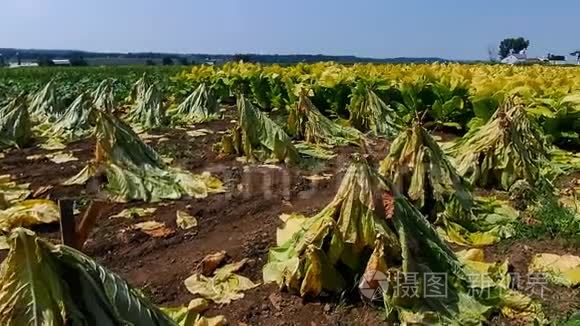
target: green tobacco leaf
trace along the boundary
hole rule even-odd
[[[256,108],[241,94],[237,101],[240,118],[237,127],[232,130],[230,135],[224,138],[222,142],[222,151],[228,154],[235,153],[244,155],[248,160],[252,160],[256,159],[264,161],[273,158],[279,161],[285,161],[289,163],[294,163],[298,161],[298,153],[291,141],[289,136],[273,121],[265,114]]]
[[[452,200],[456,200],[465,210],[469,210],[473,204],[473,200],[469,187],[463,179],[457,172],[443,151],[428,132],[417,122],[414,126],[402,131],[394,141],[387,156],[381,163],[380,172],[390,178],[402,193],[406,194],[431,220],[435,220],[437,209]]]
[[[28,110],[26,103],[26,99],[24,95],[19,95],[6,105],[0,109],[0,150],[6,148],[14,146],[19,148],[27,146],[31,143],[32,139],[31,123]]]
[[[297,151],[303,156],[321,160],[329,160],[334,158],[338,155],[333,152],[333,151],[326,148],[322,146],[316,144],[312,144],[304,142],[294,143],[294,145]]]
[[[193,308],[191,302],[188,307],[174,308],[162,308],[162,311],[168,315],[171,319],[175,321],[177,326],[223,326],[227,325],[226,319],[222,316],[209,317],[205,317],[201,315],[201,311],[197,311],[195,306]],[[195,300],[191,301],[194,302]]]
[[[304,140],[308,143],[318,144],[337,145],[357,144],[362,136],[356,129],[345,127],[335,123],[326,117],[316,108],[307,95],[306,91],[301,91],[298,103],[290,110],[290,114],[288,120],[289,129],[291,134],[298,139]]]
[[[293,214],[289,215],[287,214],[283,214],[279,217],[285,225],[277,229],[277,233],[276,240],[277,245],[281,246],[289,240],[290,240],[295,233],[300,229],[302,224],[306,221],[306,217],[300,214]]]
[[[104,173],[107,177],[107,184],[106,188],[114,200],[123,201],[134,200],[157,201],[164,199],[178,199],[185,195],[197,198],[203,198],[212,193],[224,192],[222,181],[206,173],[195,175],[183,170],[168,168],[160,157],[150,146],[146,145],[130,127],[113,115],[102,111],[96,111],[97,117],[96,137],[97,143],[94,161],[89,163],[81,172],[64,183],[65,185],[82,184],[98,173]]]
[[[137,125],[145,130],[155,129],[166,125],[165,108],[163,102],[162,94],[157,85],[153,84],[143,93],[137,98],[135,104],[127,116],[127,120]]]
[[[55,246],[38,238],[30,231],[23,229],[15,229],[10,238],[10,251],[7,258],[2,264],[0,275],[0,324],[5,325],[52,325],[56,326],[68,324],[75,325],[102,325],[107,326],[132,325],[173,326],[177,323],[152,304],[126,282],[78,251],[62,245]]]
[[[542,316],[538,306],[527,297],[508,290],[507,264],[487,264],[471,257],[472,263],[463,261],[447,246],[424,216],[403,196],[394,189],[362,158],[358,158],[348,169],[333,201],[314,216],[310,218],[294,215],[284,217],[285,226],[278,231],[277,246],[270,250],[267,263],[263,269],[264,282],[275,282],[281,287],[308,297],[329,293],[339,293],[358,284],[363,293],[382,293],[387,314],[390,318],[406,324],[421,323],[455,325],[478,325],[484,323],[495,313],[509,314],[530,322]],[[428,276],[438,274],[446,276],[439,279],[444,295],[429,296],[422,293]],[[419,292],[416,296],[409,296],[396,289],[401,281],[409,282],[416,279]],[[486,283],[476,283],[473,274],[485,276]],[[489,296],[479,294],[482,288],[489,290]]]
[[[460,225],[459,224],[447,221],[444,225],[437,228],[439,234],[445,241],[461,245],[472,246],[485,246],[495,244],[501,240],[501,230],[499,226],[486,231],[479,231],[471,232]]]
[[[523,105],[519,104],[517,99],[508,99],[496,112],[488,123],[471,131],[461,139],[457,143],[450,151],[454,155],[459,173],[468,179],[472,184],[484,187],[499,187],[507,191],[516,180],[523,179],[534,185],[540,177],[540,168],[547,163],[547,155],[545,143],[538,126],[526,116],[526,112]]]
[[[62,104],[57,97],[56,93],[56,89],[54,84],[54,80],[51,80],[40,90],[36,93],[32,95],[30,103],[28,108],[30,111],[31,116],[33,116],[35,120],[43,121],[44,119],[53,120],[62,114],[63,108]]]
[[[519,216],[519,212],[510,205],[509,201],[504,200],[500,200],[494,197],[476,197],[475,204],[472,210],[466,211],[457,205],[456,203],[450,202],[446,205],[445,210],[438,218],[439,226],[437,230],[442,238],[449,242],[467,246],[484,246],[496,243],[503,239],[512,237],[515,233],[515,225]]]
[[[94,124],[94,117],[92,113],[93,107],[93,99],[89,93],[81,93],[55,122],[49,124],[50,127],[43,134],[43,136],[56,140],[62,140],[68,142],[84,138],[88,136],[92,131]]]
[[[33,325],[51,325],[56,326],[63,325],[66,317],[65,306],[66,298],[58,269],[58,263],[51,257],[49,248],[40,244],[30,231],[19,229],[10,236],[11,249],[0,270],[0,324],[8,326]]]
[[[69,303],[67,309],[73,320],[86,322],[97,321],[99,325],[117,325],[121,324],[140,325],[174,325],[173,321],[159,309],[153,305],[136,290],[131,287],[128,283],[115,274],[109,271],[83,254],[71,248],[64,246],[56,246],[53,250],[53,254],[57,259],[62,275],[76,275],[69,280],[63,280],[71,291],[70,295],[74,301]]]
[[[99,110],[109,112],[113,112],[116,106],[114,95],[114,81],[111,79],[104,79],[99,85],[91,94],[93,99],[93,107]]]
[[[396,136],[402,128],[404,123],[395,110],[388,105],[367,85],[361,83],[355,87],[348,109],[350,113],[350,123],[356,128],[364,132],[370,132],[375,135],[380,135],[390,137]]]
[[[169,111],[168,114],[172,116],[172,118],[175,122],[187,124],[207,122],[217,118],[219,111],[219,103],[210,88],[204,83],[202,83],[178,106],[174,109]]]

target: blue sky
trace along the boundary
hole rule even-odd
[[[0,6],[0,47],[78,49],[85,50],[135,52],[140,51],[206,53],[295,53],[353,55],[374,57],[419,56],[435,56],[456,59],[485,59],[490,46],[496,48],[499,41],[505,37],[520,35],[531,39],[530,55],[542,55],[548,52],[566,54],[580,47],[580,0],[541,1],[537,0],[420,0],[395,1],[391,0],[297,0],[287,1],[265,0],[161,0],[3,0]]]

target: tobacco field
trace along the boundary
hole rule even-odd
[[[0,325],[580,325],[580,69],[573,67],[436,64],[423,65],[333,64],[261,65],[239,62],[217,66],[167,67],[0,68]]]

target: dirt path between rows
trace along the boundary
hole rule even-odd
[[[327,204],[335,194],[342,175],[348,164],[350,154],[357,150],[352,147],[340,148],[338,157],[313,170],[304,168],[254,164],[245,165],[232,157],[223,157],[211,148],[230,125],[225,121],[216,121],[199,127],[213,130],[213,134],[200,137],[190,137],[185,129],[158,133],[164,137],[150,138],[149,142],[160,154],[174,157],[172,164],[195,172],[210,171],[223,181],[229,191],[202,199],[189,199],[153,204],[136,203],[112,204],[98,223],[85,248],[86,253],[139,288],[155,303],[164,306],[186,305],[193,298],[182,282],[194,272],[205,255],[222,250],[227,252],[228,262],[235,262],[247,257],[250,261],[240,273],[257,282],[261,282],[261,271],[266,261],[268,249],[275,245],[276,228],[280,225],[279,214],[295,212],[312,214]],[[309,302],[297,296],[282,292],[273,284],[266,284],[246,292],[244,298],[225,306],[212,305],[207,315],[224,315],[234,325],[377,325],[383,323],[380,310],[358,301],[353,293],[347,298],[323,298]],[[64,187],[57,184],[78,173],[92,156],[94,141],[88,140],[71,144],[66,150],[71,151],[80,160],[57,165],[45,158],[26,159],[33,155],[46,155],[49,151],[36,148],[10,152],[0,161],[0,174],[10,174],[20,183],[30,183],[33,192],[46,185],[54,185],[40,194],[56,200],[62,198],[83,198],[83,187]],[[486,250],[490,260],[501,260],[509,257],[517,270],[523,272],[533,253],[548,252],[580,254],[578,247],[565,243],[549,241],[538,243],[516,243],[507,248],[491,247]],[[556,313],[580,309],[579,291],[552,287],[558,295],[548,298],[549,307]],[[131,225],[145,220],[163,222],[175,232],[163,238],[153,238],[139,231],[131,229]],[[157,207],[151,217],[132,219],[108,218],[128,207]],[[185,231],[176,226],[175,218],[177,209],[185,211],[198,218],[198,227]],[[370,151],[382,159],[389,145],[383,141],[376,141]],[[42,228],[43,235],[53,239],[59,238],[56,228]],[[327,179],[311,181],[303,177],[315,174],[326,175]]]

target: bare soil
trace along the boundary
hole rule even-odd
[[[197,270],[200,262],[206,255],[222,250],[227,251],[227,262],[235,262],[247,257],[250,261],[240,273],[257,282],[261,282],[261,271],[266,261],[268,249],[275,245],[276,229],[281,223],[278,217],[281,213],[299,212],[310,215],[325,206],[333,197],[349,161],[350,154],[358,150],[353,147],[340,148],[336,158],[314,168],[287,167],[283,165],[244,164],[232,157],[225,157],[213,149],[213,145],[221,139],[221,133],[231,126],[228,121],[217,121],[183,130],[175,129],[157,132],[165,138],[151,139],[150,144],[160,153],[174,158],[173,164],[194,172],[210,171],[223,181],[228,190],[225,194],[212,195],[204,199],[186,199],[153,204],[135,202],[112,204],[95,228],[84,249],[86,253],[142,290],[154,303],[164,306],[186,305],[193,298],[182,282]],[[232,325],[348,325],[352,324],[373,325],[384,324],[380,309],[368,306],[353,295],[348,298],[327,297],[307,302],[298,296],[282,292],[274,284],[266,284],[246,292],[244,298],[223,306],[212,305],[207,315],[225,315]],[[63,187],[60,183],[79,172],[93,156],[94,140],[83,140],[69,145],[66,151],[72,151],[79,160],[58,165],[45,158],[28,161],[27,156],[40,154],[45,155],[50,152],[36,147],[8,152],[0,162],[0,174],[9,174],[20,183],[30,183],[33,192],[44,186],[54,186],[38,195],[52,199],[73,198],[84,201],[84,187]],[[543,252],[580,254],[579,246],[553,240],[549,241],[525,241],[490,247],[485,251],[491,261],[509,258],[514,270],[524,273],[533,254]],[[543,299],[550,312],[563,315],[579,309],[580,303],[578,289],[551,287],[553,294]],[[155,238],[133,229],[131,225],[146,220],[163,222],[175,233],[161,238]],[[128,207],[157,207],[156,212],[150,217],[129,219],[109,217]],[[176,226],[176,210],[183,210],[198,218],[198,227],[185,231]],[[369,151],[378,158],[383,158],[388,148],[388,143],[377,139]],[[211,129],[215,133],[200,137],[190,137],[186,131],[199,128]],[[52,239],[58,239],[58,227],[43,227],[39,232]],[[311,181],[303,177],[316,174],[331,176],[327,180]]]

